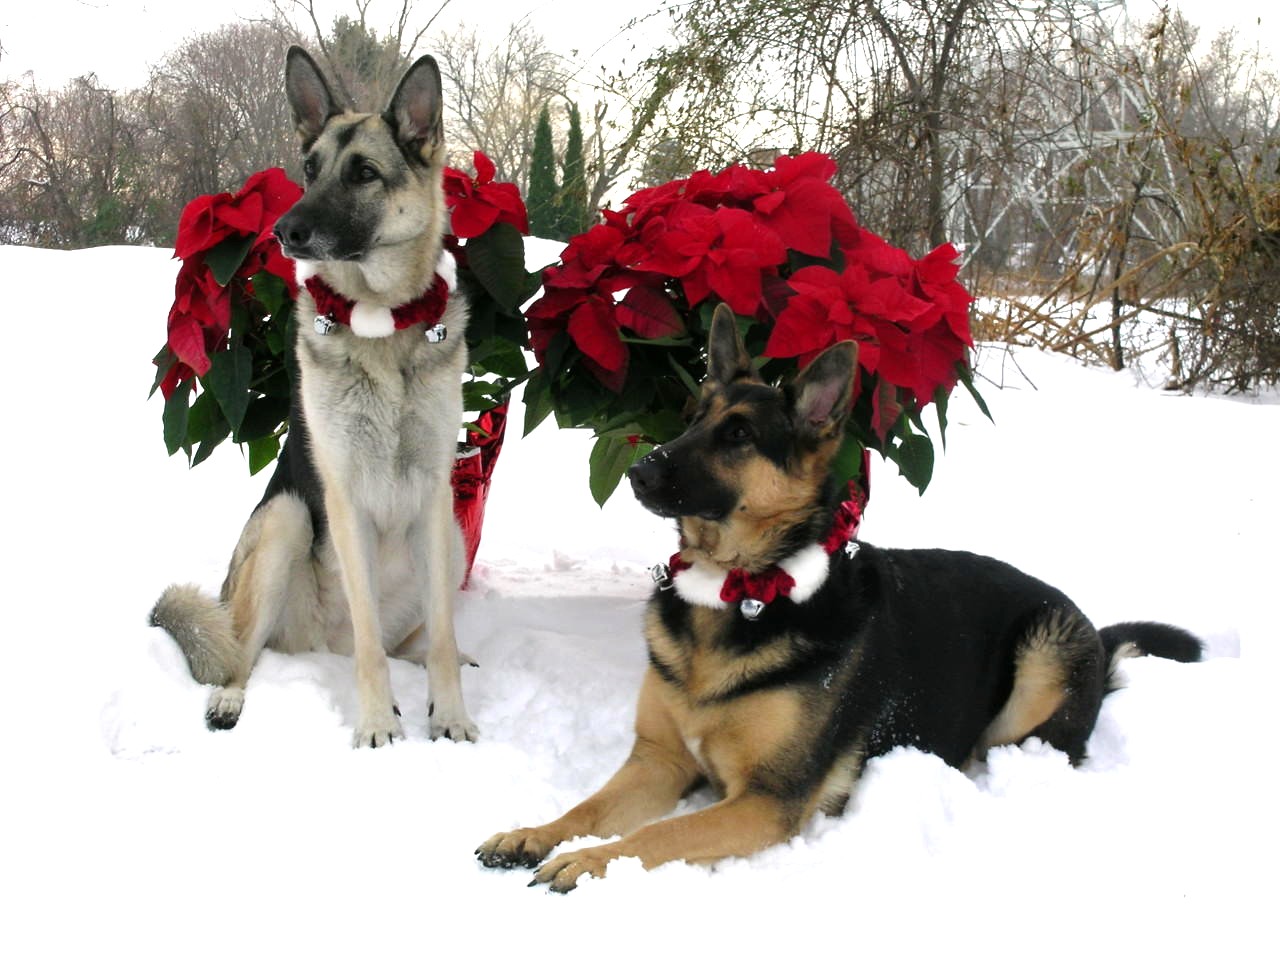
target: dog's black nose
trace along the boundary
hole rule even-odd
[[[304,250],[309,246],[312,236],[312,229],[298,217],[292,217],[286,214],[276,224],[273,232],[280,244],[287,250]]]
[[[651,453],[638,461],[629,468],[628,476],[634,492],[638,497],[642,497],[653,492],[661,486],[663,479],[663,471],[662,466],[655,454]]]

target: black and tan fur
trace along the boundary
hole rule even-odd
[[[622,836],[614,842],[564,853],[541,866],[533,880],[567,892],[583,874],[602,876],[610,859],[634,855],[649,868],[674,859],[701,862],[746,855],[793,837],[815,812],[841,812],[868,760],[902,744],[930,751],[957,767],[996,746],[1038,736],[1080,762],[1109,683],[1111,660],[1123,640],[1145,651],[1195,659],[1199,642],[1175,628],[1143,623],[1097,631],[1064,594],[998,561],[966,553],[931,550],[883,550],[862,543],[856,554],[834,553],[826,581],[806,603],[778,598],[753,622],[738,610],[691,604],[673,590],[656,590],[645,615],[649,662],[639,696],[633,750],[624,765],[601,790],[551,824],[494,835],[476,851],[484,865],[537,866],[557,844],[576,838]],[[632,487],[646,509],[678,520],[684,560],[706,567],[760,572],[824,536],[838,498],[829,470],[842,436],[857,358],[849,342],[828,349],[783,390],[766,385],[754,373],[730,311],[718,309],[709,344],[709,373],[700,407],[686,433],[639,462],[631,472]],[[710,782],[724,799],[692,814],[657,821],[702,779]]]
[[[354,654],[359,706],[355,744],[379,747],[404,735],[390,686],[387,652],[419,660],[430,673],[430,736],[472,740],[477,732],[463,704],[453,621],[453,597],[460,581],[463,560],[460,535],[452,511],[451,471],[462,414],[461,377],[466,365],[466,302],[459,292],[450,297],[443,319],[449,332],[445,342],[429,342],[418,325],[382,338],[362,338],[342,326],[323,336],[313,327],[314,305],[304,286],[298,293],[296,352],[298,376],[286,444],[265,495],[243,529],[218,601],[189,586],[170,587],[153,610],[153,622],[168,629],[184,648],[196,680],[215,685],[206,714],[210,728],[232,728],[240,718],[246,682],[260,651],[267,646],[285,651],[326,650]],[[432,57],[422,57],[408,70],[382,114],[359,114],[342,109],[318,67],[304,51],[292,48],[286,62],[286,88],[304,153],[305,195],[275,227],[285,253],[349,299],[388,308],[417,299],[434,280],[447,221],[442,182],[445,161],[440,74]]]

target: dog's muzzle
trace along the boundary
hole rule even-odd
[[[627,474],[637,500],[648,511],[664,518],[697,517],[708,520],[720,520],[728,513],[732,505],[726,493],[718,489],[708,478],[677,469],[675,461],[667,447],[659,447],[632,465]]]

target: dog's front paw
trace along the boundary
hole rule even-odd
[[[561,839],[549,834],[542,828],[522,828],[513,831],[497,833],[478,848],[475,852],[478,860],[486,867],[508,869],[517,867],[532,868],[540,864]]]
[[[605,875],[609,861],[615,858],[618,854],[608,845],[580,849],[563,854],[546,863],[538,870],[529,886],[545,884],[554,892],[567,893],[575,888],[583,875],[589,875],[602,879]]]
[[[239,720],[244,705],[244,689],[236,687],[215,689],[210,696],[206,710],[205,718],[207,727],[211,730],[225,730],[234,728]]]
[[[428,730],[431,740],[446,738],[455,742],[476,742],[479,738],[478,728],[470,718],[465,709],[460,707],[452,710],[437,709],[433,701],[428,708],[429,725]]]
[[[376,748],[391,744],[398,739],[404,739],[403,729],[400,721],[398,708],[392,706],[390,710],[380,711],[374,716],[363,716],[354,733],[352,746]]]

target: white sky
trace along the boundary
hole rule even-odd
[[[269,0],[8,0],[0,5],[0,78],[17,77],[31,70],[38,86],[53,87],[84,73],[94,71],[105,85],[119,89],[142,85],[150,65],[160,60],[189,35],[214,29],[226,23],[269,14]],[[614,38],[629,19],[659,7],[660,0],[610,4],[588,0],[450,0],[436,25],[450,28],[459,22],[500,33],[517,20],[528,17],[557,53],[568,54],[577,49],[584,58]],[[369,22],[377,27],[391,22],[401,6],[399,0],[373,0]],[[353,0],[315,0],[321,23],[329,23],[338,13],[355,13]],[[417,0],[414,6],[417,20],[424,23],[442,0]],[[614,58],[628,57],[630,44],[614,43],[608,47]],[[417,52],[431,52],[429,33]]]
[[[253,17],[270,8],[264,0],[5,0],[0,18],[0,78],[17,77],[30,70],[39,86],[54,87],[77,75],[92,71],[108,86],[123,89],[143,84],[149,65],[158,61],[190,34],[209,30],[240,17]],[[438,24],[452,26],[462,19],[480,28],[478,12],[496,33],[517,19],[527,16],[555,51],[567,54],[576,49],[592,62],[634,60],[629,40],[613,40],[630,17],[660,8],[661,0],[610,3],[599,0],[451,0]],[[1237,27],[1243,40],[1256,42],[1280,61],[1280,7],[1272,0],[1174,0],[1208,36],[1225,27]],[[355,9],[351,0],[316,0],[324,23],[336,13]],[[1133,19],[1148,19],[1159,7],[1157,0],[1129,0],[1129,13]],[[389,21],[400,0],[374,0],[372,23]],[[417,0],[423,19],[436,8],[438,0]],[[661,16],[653,22],[656,28],[666,22]],[[429,39],[421,52],[431,52]]]

